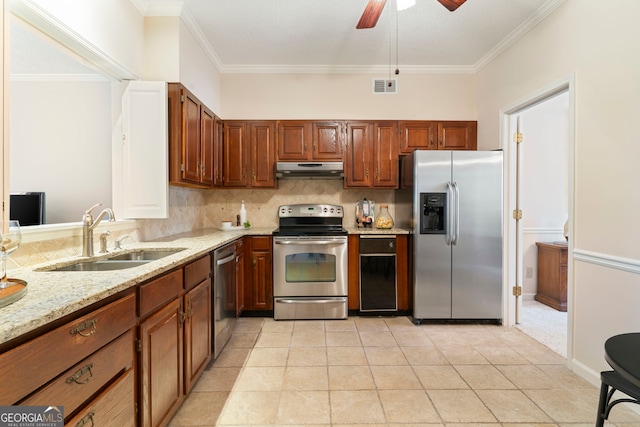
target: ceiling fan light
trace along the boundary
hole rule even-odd
[[[416,4],[416,0],[397,0],[397,10],[400,11],[407,9],[415,5]]]

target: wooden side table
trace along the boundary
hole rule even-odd
[[[537,242],[538,252],[538,266],[537,289],[536,300],[555,309],[563,312],[567,311],[567,260],[568,246],[564,244]]]

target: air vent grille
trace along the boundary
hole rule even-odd
[[[373,79],[373,92],[376,94],[397,94],[397,79]]]

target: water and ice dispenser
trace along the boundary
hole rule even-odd
[[[447,193],[420,193],[420,234],[446,234],[447,208]]]

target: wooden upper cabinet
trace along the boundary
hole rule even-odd
[[[398,121],[398,128],[400,140],[400,153],[407,154],[417,149],[421,149],[425,150],[430,149],[434,150],[437,149],[438,126],[438,122],[432,121]]]
[[[277,161],[318,161],[332,160],[339,161],[343,159],[343,130],[344,122],[338,121],[283,120],[277,122]]]
[[[347,140],[346,160],[344,165],[345,173],[345,187],[370,187],[373,181],[372,131],[372,125],[368,122],[347,122],[346,126],[347,130],[346,134]]]
[[[248,147],[247,124],[243,121],[224,121],[224,136],[223,153],[224,157],[223,166],[223,181],[225,187],[250,187],[249,171],[250,163]]]
[[[373,162],[374,166],[373,187],[383,187],[398,188],[398,180],[399,160],[397,138],[397,126],[395,121],[387,122],[376,122],[373,127],[374,128],[373,147]]]
[[[417,149],[430,150],[475,150],[477,146],[477,121],[398,121],[398,130],[400,141],[400,154],[407,154]]]
[[[224,123],[219,117],[215,117],[214,122],[214,138],[213,142],[214,162],[214,180],[213,185],[217,187],[223,186],[224,153],[223,149],[224,143],[223,133],[224,129]]]
[[[477,150],[477,122],[473,121],[447,121],[438,123],[438,150]]]
[[[169,180],[171,184],[197,187],[201,188],[214,186],[215,180],[215,151],[216,123],[217,117],[189,91],[182,85],[178,83],[168,83],[169,107]]]
[[[200,182],[208,186],[213,186],[215,181],[215,115],[206,107],[202,104],[200,112],[200,134],[201,144],[200,161],[201,171]]]
[[[312,140],[312,122],[308,121],[288,120],[283,121],[278,121],[277,126],[277,144],[278,160],[283,161],[305,161],[310,157]]]
[[[251,187],[276,188],[275,169],[275,121],[257,121],[249,123],[251,158]]]
[[[313,144],[312,157],[308,160],[334,160],[339,161],[343,159],[343,122],[337,121],[313,121]]]

